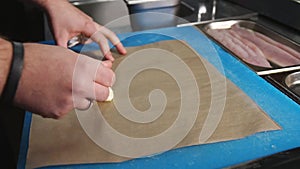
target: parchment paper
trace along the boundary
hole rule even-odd
[[[188,146],[240,139],[255,133],[264,131],[277,130],[282,129],[266,114],[242,91],[230,81],[225,78],[226,84],[226,98],[223,97],[221,91],[214,91],[212,95],[212,88],[213,84],[224,88],[222,81],[223,76],[210,64],[203,59],[184,42],[176,40],[170,40],[155,43],[143,46],[127,48],[128,52],[128,56],[133,53],[145,49],[162,49],[170,52],[181,58],[183,62],[189,67],[196,79],[200,96],[199,105],[199,110],[192,127],[184,138],[177,144],[170,148],[178,148]],[[42,166],[89,163],[114,162],[118,162],[130,160],[130,157],[123,157],[109,152],[98,146],[94,140],[89,137],[80,124],[78,117],[82,115],[91,116],[86,112],[81,112],[79,116],[73,111],[60,120],[46,119],[33,114],[32,119],[27,159],[26,168],[33,168]],[[155,89],[159,89],[163,91],[167,99],[167,104],[165,110],[156,120],[149,123],[139,123],[133,122],[123,117],[114,106],[114,102],[108,102],[95,104],[90,111],[94,111],[100,108],[103,116],[109,125],[120,133],[129,137],[138,138],[147,138],[158,135],[169,128],[173,126],[179,114],[181,103],[181,95],[178,83],[175,79],[166,72],[156,69],[149,69],[141,72],[135,76],[130,85],[129,90],[129,96],[132,104],[140,111],[145,111],[151,107],[148,98],[151,91]],[[135,152],[135,148],[143,149],[143,147],[130,147],[120,140],[111,140],[106,143],[130,150]],[[105,135],[105,129],[101,127],[95,128],[95,119],[87,118],[87,122],[94,131],[100,135]],[[115,92],[119,88],[124,87],[121,76],[126,76],[126,71],[123,71],[116,75],[117,79],[116,83],[113,87]],[[216,128],[206,140],[204,135],[210,132],[205,130],[210,127],[211,123],[206,123],[207,119],[213,119],[214,122],[218,122]],[[213,114],[209,114],[212,109],[221,105],[213,105],[216,103],[221,103],[225,99],[224,111]],[[127,56],[119,56],[115,53],[116,59],[112,68],[115,69]],[[183,133],[184,125],[176,130],[174,137]],[[134,66],[127,66],[128,73]],[[182,99],[186,99],[192,103],[194,101],[187,97]],[[126,96],[120,96],[119,100],[126,99]],[[158,144],[163,144],[165,140],[159,140]],[[187,84],[193,79],[186,78]],[[160,64],[164,64],[163,58]],[[174,68],[179,67],[175,63]],[[202,136],[202,140],[198,139]],[[143,65],[146,67],[150,65]]]

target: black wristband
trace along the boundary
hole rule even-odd
[[[19,82],[21,75],[23,67],[24,57],[24,48],[22,43],[18,42],[12,42],[13,48],[13,55],[10,68],[5,86],[4,86],[1,98],[1,105],[8,106],[12,105],[15,94],[18,87]]]

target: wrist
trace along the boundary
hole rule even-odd
[[[12,61],[12,57],[13,53],[12,46],[11,42],[8,41],[1,38],[0,39],[0,97],[2,94],[4,86],[6,83],[7,78],[10,70],[10,66]]]
[[[6,107],[12,106],[14,101],[15,96],[19,83],[23,69],[24,57],[24,48],[23,43],[13,41],[11,42],[12,46],[13,53],[12,57],[10,67],[5,84],[2,90],[0,101],[0,105]]]

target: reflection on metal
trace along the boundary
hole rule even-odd
[[[106,2],[117,1],[115,0],[83,0],[85,1],[81,0],[69,0],[69,2],[76,6],[86,4],[90,4],[102,2]]]
[[[212,14],[212,20],[216,19],[215,18],[216,12],[216,4],[217,6],[216,2],[217,4],[216,0],[213,0]]]
[[[287,67],[274,69],[262,71],[258,71],[257,74],[262,76],[263,75],[268,75],[277,73],[290,72],[288,71],[300,70],[300,66],[294,66],[290,67]]]
[[[88,38],[81,34],[79,35],[78,35],[72,38],[68,41],[68,45],[67,43],[68,48],[71,48],[79,44],[84,44],[88,39]]]
[[[182,6],[183,5],[192,11],[195,11],[195,8],[189,4],[183,1],[181,1]]]
[[[291,0],[293,1],[300,4],[300,0]]]
[[[181,7],[180,0],[125,0],[125,1],[127,5],[130,16],[131,26],[133,31],[138,31],[157,28],[175,26],[178,24],[178,15]]]
[[[146,3],[151,2],[162,1],[160,0],[126,0],[126,3],[130,5],[137,4]]]
[[[290,74],[285,78],[285,82],[287,86],[291,88],[292,87],[296,85],[300,85],[300,72],[295,72],[291,74]]]
[[[125,0],[125,3],[130,7],[135,9],[136,10],[142,10],[154,8],[161,8],[175,6],[179,4],[180,2],[180,0]]]
[[[218,22],[222,21],[233,20],[248,19],[252,17],[255,17],[259,14],[257,13],[249,13],[251,14],[246,14],[238,16],[234,16],[230,17],[220,18],[212,20],[209,20],[197,22],[185,23],[177,25],[177,27],[191,26],[196,25],[201,25],[213,22]]]
[[[217,1],[215,0],[206,0],[199,2],[199,3],[197,19],[197,22],[210,20],[214,20],[215,19],[216,11]]]
[[[208,12],[207,11],[205,4],[204,6],[204,4],[200,4],[200,6],[198,10],[198,17],[197,21],[200,22],[202,19],[202,15]]]

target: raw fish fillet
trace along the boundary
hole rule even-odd
[[[237,25],[232,26],[231,29],[240,36],[252,42],[258,46],[264,54],[267,59],[276,64],[280,66],[290,66],[298,64],[300,64],[300,59],[299,59],[285,50],[280,47],[279,46],[269,42],[262,38],[261,37],[263,36],[257,35],[260,33],[244,28],[243,28]]]
[[[238,35],[228,29],[210,29],[206,31],[209,35],[213,37],[236,55],[246,62],[250,64],[262,67],[266,67],[270,68],[271,66],[270,64],[264,56],[263,52],[252,43],[252,42],[242,38]]]
[[[264,54],[261,50],[261,49],[257,47],[254,43],[244,38],[243,38],[234,32],[233,30],[229,29],[228,31],[232,36],[232,38],[234,38],[240,41],[239,45],[246,51],[253,62],[254,63],[256,63],[256,65],[261,65],[261,67],[272,67],[269,62],[264,55]]]
[[[293,49],[287,46],[272,39],[258,32],[255,32],[255,35],[269,43],[280,48],[284,50],[295,57],[299,59],[300,59],[300,53]]]

